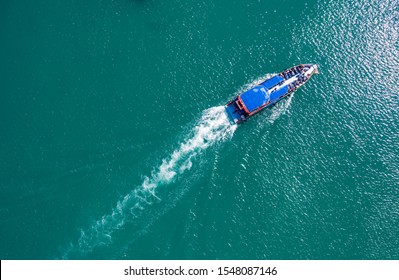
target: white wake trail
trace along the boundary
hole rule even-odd
[[[120,200],[112,210],[110,214],[105,215],[86,230],[82,230],[77,244],[71,244],[64,254],[63,258],[69,258],[77,253],[81,256],[90,253],[94,248],[109,245],[112,241],[112,236],[114,232],[122,228],[133,221],[142,214],[143,210],[155,201],[160,199],[157,195],[157,188],[163,185],[167,185],[174,181],[176,177],[192,167],[192,159],[198,154],[217,142],[221,142],[232,137],[237,125],[230,124],[225,111],[224,106],[219,106],[208,109],[204,111],[201,118],[189,135],[171,155],[163,160],[159,167],[152,172],[151,176],[145,177],[143,182]]]

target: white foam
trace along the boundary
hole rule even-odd
[[[290,106],[291,103],[294,95],[294,93],[293,93],[284,100],[279,101],[271,110],[271,114],[267,119],[269,123],[273,124],[281,115],[285,114]]]
[[[135,188],[116,203],[110,214],[105,215],[100,219],[93,223],[91,227],[82,231],[77,244],[71,244],[64,253],[63,258],[67,259],[74,256],[81,257],[91,252],[94,248],[108,245],[112,243],[112,237],[114,232],[131,223],[145,211],[148,206],[161,199],[157,195],[157,191],[160,186],[170,184],[181,174],[193,167],[193,160],[195,156],[216,143],[221,142],[232,137],[237,126],[230,123],[225,112],[224,106],[219,106],[208,109],[203,112],[202,116],[185,140],[168,157],[164,158],[158,168],[154,169],[150,176],[145,176],[142,184]],[[286,112],[290,105],[294,94],[277,103],[275,107],[271,109],[271,114],[267,119],[269,123],[274,123],[280,116]],[[250,89],[266,79],[276,74],[268,74],[242,86],[240,92]]]
[[[158,188],[163,185],[166,185],[174,181],[178,175],[192,168],[194,157],[210,146],[216,143],[232,137],[237,125],[230,124],[225,111],[224,106],[219,106],[208,109],[204,111],[201,118],[191,132],[191,133],[170,156],[163,159],[161,165],[152,172],[151,176],[146,176],[140,186],[138,186],[116,203],[110,214],[105,215],[94,223],[88,230],[82,230],[77,246],[72,244],[66,251],[63,258],[70,258],[72,254],[78,253],[81,256],[91,252],[94,248],[107,245],[112,242],[112,236],[115,231],[121,228],[139,216],[142,211],[155,200],[160,200],[156,193]]]

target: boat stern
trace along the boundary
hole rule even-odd
[[[225,105],[226,114],[227,114],[229,119],[231,123],[237,124],[246,120],[245,116],[243,111],[239,109],[236,103],[237,98]]]

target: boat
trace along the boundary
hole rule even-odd
[[[313,74],[318,74],[318,66],[315,64],[301,64],[287,69],[265,80],[248,90],[240,94],[235,98],[226,104],[225,108],[231,122],[239,124],[247,121],[247,119],[261,111],[274,105],[281,100],[291,95],[296,90],[307,82],[311,78]]]

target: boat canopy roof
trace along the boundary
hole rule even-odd
[[[255,110],[269,101],[269,94],[266,88],[262,85],[259,85],[241,94],[239,97],[243,104],[246,108],[247,113],[250,113]]]
[[[279,83],[285,79],[278,75],[275,76],[267,80],[260,85],[264,85],[262,86],[266,87],[266,89],[270,89],[271,88]]]
[[[279,96],[284,94],[288,91],[288,87],[283,87],[273,92],[273,98],[269,95],[268,89],[272,88],[284,80],[280,75],[276,75],[257,86],[241,94],[239,97],[246,109],[247,113],[251,113],[257,109],[261,106],[276,98],[276,93]]]

